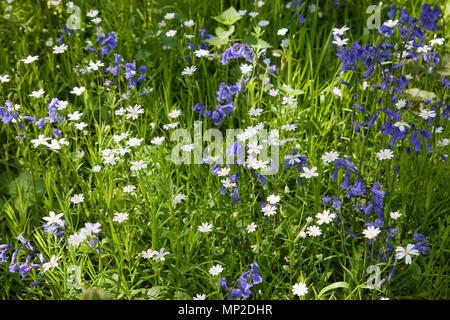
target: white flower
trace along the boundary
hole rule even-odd
[[[292,290],[294,295],[301,296],[303,296],[307,294],[308,290],[307,286],[303,283],[296,283],[295,285],[294,283]]]
[[[175,123],[171,123],[163,125],[163,129],[165,130],[169,130],[169,128],[173,128],[172,129],[177,127],[178,126],[178,122],[173,122]]]
[[[343,27],[339,28],[334,28],[333,31],[333,35],[340,36],[344,35],[344,33],[348,30],[350,29],[348,27],[344,25]]]
[[[281,197],[277,195],[271,194],[273,195],[268,196],[267,198],[267,202],[273,205],[274,205],[280,201]]]
[[[264,27],[270,24],[270,21],[266,20],[262,20],[258,22],[258,24],[260,27]]]
[[[334,151],[330,151],[332,152],[327,152],[320,158],[325,162],[323,163],[328,163],[333,162],[338,159],[339,155],[339,153]]]
[[[221,182],[225,188],[230,189],[235,187],[236,185],[237,184],[233,182],[228,178],[224,178],[226,179],[222,179]]]
[[[302,238],[306,238],[307,236],[306,232],[304,231],[300,231],[299,233],[299,237]]]
[[[180,116],[182,112],[180,111],[182,110],[176,109],[172,111],[167,115],[171,118],[176,118]]]
[[[389,20],[385,22],[384,23],[385,26],[391,28],[395,27],[398,23],[398,20],[394,20],[394,21],[390,19],[391,20]]]
[[[85,222],[85,227],[80,230],[81,233],[83,233],[87,236],[89,236],[93,234],[99,234],[101,231],[101,225],[99,222],[93,223],[88,223],[90,222],[86,223]]]
[[[143,258],[150,259],[154,257],[154,256],[159,252],[151,249],[146,250],[148,251],[142,251],[142,253],[141,254]]]
[[[434,38],[435,39],[430,40],[430,46],[440,45],[444,45],[443,44],[445,40],[444,38],[437,38],[437,36],[435,33]]]
[[[146,168],[147,166],[147,164],[142,160],[138,160],[140,161],[131,161],[132,166],[130,168],[131,171],[138,171]]]
[[[316,171],[317,171],[317,167],[312,167],[314,168],[309,169],[306,167],[303,168],[303,170],[305,171],[300,174],[300,177],[304,177],[308,179],[312,177],[315,177],[319,175]]]
[[[59,225],[62,221],[61,217],[65,214],[63,213],[61,213],[57,215],[54,213],[56,212],[50,211],[48,217],[44,217],[43,220],[47,221],[47,225],[57,224]]]
[[[10,76],[6,74],[4,75],[0,75],[0,81],[1,83],[5,83],[10,81],[9,77]]]
[[[108,154],[110,155],[105,155],[104,158],[103,164],[105,165],[109,164],[114,165],[118,159],[118,158],[113,155],[115,154]]]
[[[195,145],[193,144],[185,144],[187,145],[183,145],[181,149],[186,152],[191,152],[193,150]]]
[[[384,149],[382,150],[381,150],[377,153],[376,154],[377,158],[380,160],[390,159],[394,157],[394,154],[392,150],[388,149]]]
[[[404,131],[405,129],[410,127],[411,126],[407,123],[402,121],[398,121],[394,123],[394,126],[399,128],[400,131]]]
[[[114,222],[118,222],[119,224],[124,222],[124,221],[128,220],[128,213],[124,212],[117,212],[119,213],[115,213],[114,216],[113,220]]]
[[[84,113],[80,113],[77,111],[73,112],[75,113],[69,114],[68,115],[68,119],[71,121],[76,121],[80,120],[80,119],[83,114]]]
[[[335,36],[333,42],[331,42],[339,47],[343,47],[342,46],[346,45],[349,39],[348,38],[342,39],[338,36]]]
[[[425,110],[423,110],[417,115],[420,117],[424,119],[424,120],[428,120],[427,119],[436,117],[436,112],[433,110],[429,111],[424,109]]]
[[[84,151],[80,150],[82,151],[77,151],[75,155],[76,157],[80,159],[84,157],[85,154]]]
[[[61,138],[58,142],[60,145],[64,145],[68,146],[69,144],[70,143],[66,141],[65,138]]]
[[[266,204],[261,210],[264,214],[264,216],[272,216],[276,214],[276,207],[272,205],[268,204]]]
[[[97,165],[93,167],[92,170],[94,172],[100,172],[101,170],[101,166]]]
[[[197,69],[197,67],[193,65],[194,66],[186,67],[185,67],[181,74],[184,75],[189,75],[187,76],[194,74]]]
[[[281,41],[280,46],[283,48],[288,48],[289,46],[289,39],[287,38],[282,40]]]
[[[249,110],[249,115],[255,117],[257,117],[261,115],[261,113],[265,110],[260,108],[255,109],[253,108]]]
[[[84,198],[83,194],[75,194],[75,195],[70,198],[72,199],[70,199],[72,203],[76,204],[84,202]]]
[[[204,49],[201,49],[194,51],[195,56],[198,58],[205,57],[209,56],[209,51]]]
[[[126,115],[126,119],[132,118],[130,119],[135,120],[139,117],[139,114],[143,114],[144,112],[144,111],[141,107],[141,105],[136,104],[133,106],[129,106],[125,109],[128,113]]]
[[[76,123],[75,126],[75,128],[79,130],[82,130],[89,125],[85,124],[87,123],[81,122],[80,123]]]
[[[115,115],[119,115],[120,116],[125,114],[126,111],[123,107],[115,111]]]
[[[68,102],[63,100],[59,100],[57,106],[57,110],[60,110],[58,111],[66,109],[68,105]]]
[[[193,300],[206,300],[206,294],[202,293],[204,294],[197,294],[194,298],[193,296]]]
[[[278,95],[279,93],[278,89],[272,89],[274,88],[270,89],[268,95],[269,93],[269,95],[274,97]]]
[[[444,138],[436,142],[436,145],[439,147],[444,147],[450,144],[450,139],[446,138]]]
[[[151,140],[151,143],[157,145],[161,145],[165,139],[165,137],[163,136],[159,137],[156,137]]]
[[[263,146],[258,144],[258,142],[256,141],[250,141],[248,145],[248,153],[251,154],[260,154],[260,153],[263,148]]]
[[[29,64],[37,60],[38,60],[38,56],[29,56],[31,55],[27,56],[27,58],[23,59],[20,60],[26,64]]]
[[[42,89],[40,89],[37,91],[33,91],[29,96],[36,98],[38,98],[42,96],[45,92],[44,89],[40,88]]]
[[[286,104],[291,105],[297,101],[297,100],[294,96],[291,96],[287,97],[283,97],[282,102],[283,106],[284,105]]]
[[[394,220],[396,220],[401,217],[402,214],[400,212],[396,211],[394,212],[390,212],[390,218]]]
[[[196,23],[192,20],[188,20],[183,23],[185,25],[183,26],[189,27],[193,27],[195,24]]]
[[[261,7],[265,4],[263,0],[262,2],[261,0],[257,2],[257,6],[260,7]]]
[[[287,31],[288,33],[288,29],[286,28],[281,28],[283,29],[279,29],[277,32],[277,35],[283,36],[286,35]]]
[[[124,187],[123,190],[124,193],[130,193],[136,190],[136,186],[132,185],[128,185]]]
[[[46,272],[47,270],[51,268],[58,267],[58,262],[57,262],[61,257],[56,258],[56,256],[54,255],[50,258],[50,262],[45,263],[41,266],[43,266],[43,271]]]
[[[33,147],[36,148],[40,145],[48,145],[47,140],[50,140],[50,138],[48,138],[43,135],[39,135],[38,139],[35,139],[31,140],[31,143],[33,143]]]
[[[68,50],[68,46],[65,44],[63,44],[59,46],[57,45],[56,45],[51,49],[53,49],[53,53],[55,54],[59,54],[63,53]]]
[[[82,87],[74,87],[72,91],[69,92],[73,94],[74,94],[78,96],[79,96],[86,90],[85,87],[81,86]]]
[[[253,66],[249,64],[241,64],[240,69],[243,75],[247,74],[251,72],[253,68]]]
[[[181,202],[182,201],[186,199],[186,195],[185,195],[181,193],[177,195],[173,198],[172,203],[176,204]]]
[[[167,31],[165,35],[168,37],[172,37],[176,35],[177,31],[175,30],[171,30]]]
[[[207,233],[212,231],[213,225],[206,222],[202,223],[199,227],[198,225],[198,230],[203,233]]]
[[[318,226],[312,225],[314,226],[308,226],[306,230],[307,230],[306,233],[310,236],[316,237],[322,234],[321,230]]]
[[[242,17],[243,16],[247,13],[247,10],[239,10],[238,13],[238,15]]]
[[[93,22],[95,24],[99,24],[102,20],[102,18],[98,17],[95,18],[90,21]]]
[[[175,17],[175,13],[167,13],[164,17],[164,19],[169,20],[173,19]]]
[[[254,232],[256,230],[257,226],[256,224],[252,222],[251,224],[247,226],[247,232],[250,233]]]
[[[139,146],[142,142],[145,139],[141,138],[131,138],[126,141],[127,146],[134,147]]]
[[[91,18],[95,18],[99,13],[99,11],[94,9],[90,10],[89,12],[87,12],[86,16],[90,17]]]
[[[316,218],[320,219],[316,222],[320,225],[324,224],[322,223],[328,224],[337,216],[333,213],[330,214],[330,210],[324,210],[323,213],[320,213],[316,214]]]
[[[218,275],[223,271],[223,267],[221,265],[217,264],[218,265],[213,266],[209,269],[209,273],[214,276]]]
[[[230,168],[224,167],[225,168],[221,168],[217,173],[217,176],[227,176],[230,172]]]
[[[418,47],[416,51],[418,52],[416,53],[423,53],[425,55],[432,50],[432,47],[428,46],[429,45],[425,45],[421,47]]]
[[[406,106],[406,101],[405,99],[402,99],[398,100],[395,104],[396,108],[399,109],[400,109]]]
[[[159,252],[155,251],[155,257],[154,255],[153,260],[158,261],[156,260],[165,261],[165,256],[171,253],[167,251],[166,252],[164,248],[161,248]]]
[[[414,245],[412,244],[408,244],[406,248],[400,247],[400,246],[396,248],[396,259],[400,260],[404,258],[405,258],[405,263],[407,264],[411,264],[412,262],[411,254],[412,255],[419,255],[419,251],[416,249],[414,249]]]
[[[76,233],[72,235],[70,235],[69,240],[69,244],[74,246],[76,247],[80,245],[85,239],[86,241],[86,236],[85,234],[80,232],[81,233]]]
[[[338,87],[333,87],[332,92],[335,96],[340,98],[342,97],[342,93],[341,89],[337,88]]]
[[[381,231],[379,228],[375,228],[374,226],[370,226],[363,230],[363,232],[364,236],[368,239],[375,239]]]
[[[47,144],[47,148],[48,147],[53,150],[60,150],[61,148],[60,144],[59,144],[58,140],[54,139],[52,139],[50,143]]]
[[[293,124],[287,124],[285,125],[284,125],[280,128],[287,131],[294,131],[297,127],[297,125]]]

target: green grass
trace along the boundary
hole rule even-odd
[[[93,8],[88,1],[77,1],[82,13],[82,30],[63,39],[70,49],[62,54],[54,54],[46,42],[59,37],[69,14],[65,5],[47,6],[46,1],[24,1],[0,4],[0,75],[9,74],[11,82],[0,84],[0,102],[8,100],[20,105],[20,114],[46,117],[49,103],[53,97],[70,102],[61,115],[80,111],[87,126],[85,135],[67,122],[57,126],[70,145],[56,152],[40,145],[36,150],[29,141],[41,134],[51,137],[52,125],[38,128],[27,121],[25,131],[19,131],[16,124],[0,125],[0,138],[3,143],[0,159],[0,243],[22,248],[17,238],[21,233],[47,261],[54,255],[60,258],[58,267],[47,270],[44,278],[34,269],[23,280],[19,273],[8,272],[9,261],[0,265],[0,299],[78,299],[85,288],[99,287],[117,299],[189,299],[204,292],[208,299],[225,299],[228,295],[216,282],[224,276],[230,286],[254,261],[258,263],[263,282],[254,286],[250,299],[299,299],[291,293],[294,283],[303,282],[308,286],[307,299],[449,299],[449,164],[440,157],[449,147],[436,147],[437,140],[449,137],[448,120],[439,119],[444,131],[430,138],[433,153],[413,152],[413,156],[406,156],[407,138],[393,148],[395,158],[379,161],[374,154],[387,147],[390,137],[382,136],[379,129],[387,119],[382,112],[374,127],[355,132],[353,122],[368,121],[368,116],[351,108],[355,101],[374,113],[380,90],[362,90],[361,74],[340,73],[341,61],[337,58],[332,36],[332,28],[347,25],[349,42],[380,44],[383,40],[377,31],[366,29],[368,1],[342,1],[337,9],[328,1],[307,1],[316,4],[322,14],[308,12],[307,4],[301,9],[307,21],[299,25],[297,14],[286,8],[281,0],[266,1],[260,9],[251,1],[98,1]],[[176,143],[169,140],[173,129],[164,130],[163,125],[174,121],[193,134],[195,121],[200,119],[191,109],[199,101],[212,111],[217,104],[216,93],[221,82],[234,83],[241,78],[239,67],[243,59],[220,65],[220,56],[227,47],[237,41],[243,42],[252,34],[271,45],[266,55],[278,69],[269,79],[276,89],[284,85],[303,91],[293,108],[282,105],[280,96],[269,97],[258,74],[246,84],[245,93],[234,96],[235,111],[217,128],[223,133],[230,128],[244,128],[264,121],[266,128],[277,129],[288,123],[297,124],[293,132],[280,131],[280,138],[296,138],[280,147],[280,159],[294,149],[308,158],[308,168],[318,167],[319,176],[297,183],[298,170],[283,167],[263,185],[249,170],[234,165],[230,173],[239,173],[239,204],[232,204],[229,195],[220,194],[221,178],[212,175],[208,165],[176,165],[169,158]],[[390,241],[396,247],[413,243],[413,233],[422,233],[429,237],[430,254],[413,257],[412,265],[406,265],[403,260],[396,264],[393,278],[378,289],[367,288],[368,266],[379,265],[383,279],[395,264],[389,259],[385,264],[371,258],[382,246],[381,240],[370,246],[362,234],[367,217],[356,211],[342,189],[343,173],[335,182],[330,179],[335,165],[322,163],[321,156],[332,149],[351,160],[368,183],[378,182],[383,186],[385,226],[398,228],[398,235]],[[97,25],[105,32],[117,32],[118,46],[112,52],[121,54],[123,61],[147,66],[146,79],[135,89],[129,89],[122,70],[119,78],[97,71],[87,74],[77,73],[73,68],[100,59],[95,53],[85,50],[87,39],[98,50],[95,34]],[[198,49],[200,28],[213,34],[220,23],[212,19],[232,4],[237,10],[258,11],[259,15],[253,20],[247,15],[237,22],[227,45],[209,48],[219,59],[196,58],[183,34],[196,35],[192,41]],[[427,73],[423,62],[405,65],[403,71],[411,75],[409,87],[436,93],[438,101],[449,98],[440,85],[440,75],[449,56],[446,43],[438,49],[443,61],[432,74]],[[322,204],[323,195],[338,196],[344,207],[338,214],[341,222],[321,226],[322,236],[302,238],[299,233],[311,225],[306,219],[331,206]],[[127,131],[134,137],[143,138],[143,143],[119,159],[115,165],[103,165],[100,151],[119,146],[112,137]],[[99,222],[103,227],[96,247],[68,245],[69,236],[79,231],[86,222]],[[50,211],[63,214],[66,225],[63,246],[55,235],[43,233],[42,223]],[[282,196],[278,214],[271,217],[262,216],[261,205],[271,193]],[[114,110],[140,104],[146,112],[134,121],[114,114]],[[425,128],[425,122],[414,114],[423,107],[423,99],[408,98],[414,106],[403,118]],[[142,250],[161,248],[170,252],[165,261],[155,261],[141,257]],[[423,1],[399,1],[398,5],[418,18]],[[191,76],[181,76],[189,55],[198,70]],[[94,25],[85,14],[94,8],[100,10],[101,24]],[[148,167],[133,174],[130,170],[130,161],[144,160]],[[121,224],[112,221],[115,212],[127,212],[130,218]],[[196,228],[204,222],[213,223],[212,233],[200,233]],[[211,276],[207,270],[218,263],[225,269],[219,276]],[[177,14],[164,28],[157,26],[169,11]],[[264,112],[256,121],[247,113],[250,108],[263,108]],[[441,19],[438,36],[445,37],[448,20]],[[262,77],[269,76],[265,66],[261,63],[253,66]],[[176,121],[168,117],[168,112],[179,108],[183,113]],[[45,88],[45,95],[38,99],[29,96],[31,91]],[[19,61],[29,55],[39,55],[39,60],[29,64]],[[81,192],[85,201],[74,205],[69,198]],[[179,204],[172,203],[172,198],[182,192],[188,197]],[[157,136],[166,136],[163,145],[155,146],[150,141]],[[87,88],[80,97],[70,93],[74,86]],[[102,58],[106,68],[115,61],[113,53]],[[398,210],[403,214],[399,220],[390,220],[389,212]],[[257,22],[265,18],[271,24],[256,31]],[[332,93],[332,87],[341,87],[343,94],[339,100]],[[179,30],[173,39],[163,36],[168,29]],[[258,225],[255,233],[246,233],[246,227],[253,222]],[[188,28],[179,24],[188,19],[195,20],[195,26]],[[290,30],[285,37],[277,36],[277,30],[284,27]],[[203,120],[203,129],[216,128],[210,120]],[[132,194],[122,192],[126,185],[137,186]],[[290,38],[289,47],[280,48],[280,40]],[[143,88],[154,88],[147,96],[138,96]],[[379,84],[382,75],[377,72],[370,82]],[[17,261],[26,261],[26,252],[20,250]],[[104,86],[106,79],[118,82],[119,86]],[[354,241],[345,230],[352,230],[360,239]],[[383,97],[387,107],[395,109],[388,97]],[[102,165],[100,173],[91,172],[94,165]],[[43,285],[30,286],[31,282],[43,279]],[[349,87],[339,84],[340,79],[350,82]],[[385,4],[381,22],[387,20]],[[22,140],[15,139],[20,132],[26,134]],[[279,58],[271,56],[274,50],[281,54]],[[398,163],[401,174],[394,173]]]

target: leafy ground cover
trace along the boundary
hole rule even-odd
[[[96,295],[122,299],[448,299],[449,282],[449,115],[450,64],[448,38],[449,1],[396,1],[386,4],[363,1],[192,1],[46,1],[16,0],[0,2],[0,136],[2,143],[0,162],[0,298],[5,299],[76,299]]]

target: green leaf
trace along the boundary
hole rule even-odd
[[[17,177],[12,181],[9,184],[7,188],[7,192],[11,197],[15,197],[19,195],[19,193],[27,200],[30,205],[36,204],[36,200],[37,201],[45,194],[46,190],[45,183],[43,179],[39,178],[34,178],[29,172],[25,171],[21,171]]]
[[[318,297],[319,299],[327,292],[331,290],[339,288],[343,288],[347,289],[349,288],[349,284],[346,282],[336,282],[334,283],[329,285],[324,288],[319,292]]]
[[[148,288],[147,295],[148,299],[153,300],[158,300],[163,293],[164,289],[164,287],[160,286],[155,286],[149,289]]]
[[[289,96],[294,95],[292,96],[296,96],[306,93],[302,90],[298,89],[294,89],[289,86],[288,86],[284,84],[280,89],[285,95]]]
[[[230,26],[232,27],[228,30],[227,30],[221,27],[217,27],[215,31],[216,31],[216,36],[205,40],[208,44],[215,46],[225,45],[229,42],[229,38],[233,32],[234,32],[235,28],[234,26]]]
[[[174,295],[174,299],[177,300],[190,300],[191,298],[188,294],[182,291],[176,291]]]
[[[205,42],[213,46],[218,46],[227,44],[229,40],[228,38],[226,39],[221,38],[217,37],[212,37],[210,38],[205,40]]]
[[[235,27],[233,26],[231,26],[229,30],[227,30],[221,27],[217,27],[215,31],[218,38],[223,38],[221,39],[227,38],[227,39],[232,35],[235,30]]]
[[[240,17],[238,13],[234,7],[230,7],[230,8],[224,11],[218,16],[212,17],[214,19],[219,22],[228,26],[230,26],[234,24],[236,22],[242,18]]]
[[[262,50],[273,47],[269,44],[269,43],[261,39],[259,39],[252,35],[249,35],[243,39],[243,43],[247,43],[251,45],[257,50]]]

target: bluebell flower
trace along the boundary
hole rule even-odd
[[[431,5],[427,4],[423,4],[422,7],[422,11],[420,15],[421,23],[421,25],[424,29],[434,31],[439,28],[436,24],[437,22],[440,18],[441,10],[436,4],[433,9],[432,9]]]
[[[221,64],[224,65],[228,64],[228,61],[231,60],[242,58],[244,58],[246,62],[252,63],[253,61],[253,49],[249,44],[235,43],[230,47],[226,49],[222,55]]]

